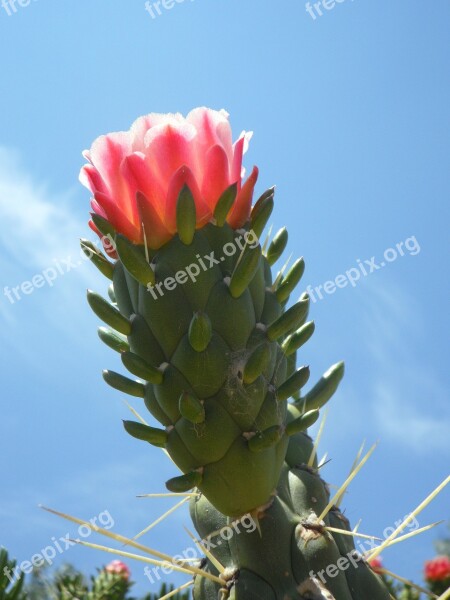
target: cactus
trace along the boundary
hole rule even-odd
[[[150,266],[154,272],[155,282],[149,289],[131,275],[129,243],[119,237],[117,246],[120,259],[114,264],[112,293],[118,304],[108,303],[92,292],[88,296],[92,309],[110,325],[127,335],[128,349],[121,353],[122,364],[140,381],[133,380],[111,371],[104,371],[105,381],[118,390],[144,399],[145,406],[164,429],[128,421],[124,423],[127,432],[137,438],[166,449],[184,474],[166,483],[170,491],[181,492],[198,487],[221,512],[230,516],[239,516],[267,503],[278,481],[291,431],[311,425],[318,415],[317,407],[324,402],[342,374],[341,365],[334,370],[321,391],[316,391],[305,399],[305,420],[286,428],[287,400],[308,382],[309,370],[306,366],[294,372],[295,351],[302,341],[309,301],[306,295],[286,312],[283,308],[291,288],[299,277],[291,271],[274,286],[268,260],[263,254],[251,226],[235,231],[226,223],[220,226],[212,223],[195,232],[187,246],[177,235],[153,255]],[[219,262],[198,275],[198,281],[191,280],[159,295],[158,281],[174,282],[178,273],[201,268],[206,256]],[[236,249],[236,254],[223,260],[225,249]]]
[[[86,240],[82,240],[83,249],[101,273],[112,281],[108,300],[89,290],[88,301],[95,314],[110,327],[98,330],[101,340],[120,354],[123,365],[137,380],[113,371],[104,371],[104,381],[119,391],[141,399],[150,413],[163,427],[125,420],[124,427],[131,436],[166,450],[182,473],[166,482],[170,492],[200,491],[191,502],[192,519],[202,539],[250,514],[259,523],[255,532],[236,535],[207,554],[204,569],[217,575],[220,562],[222,585],[209,578],[195,577],[194,600],[286,600],[290,599],[389,600],[389,593],[380,579],[355,551],[351,537],[326,529],[350,530],[347,520],[336,507],[329,507],[329,490],[320,477],[316,460],[311,462],[312,444],[305,432],[318,418],[320,410],[336,390],[345,369],[337,362],[308,393],[301,392],[309,378],[309,367],[296,368],[296,353],[314,332],[314,324],[307,321],[309,298],[305,293],[288,309],[288,302],[304,272],[303,258],[274,277],[271,269],[286,247],[288,233],[284,228],[263,249],[258,241],[273,209],[274,189],[267,190],[250,210],[251,196],[257,175],[256,169],[242,186],[240,177],[243,137],[235,145],[233,155],[222,117],[207,111],[201,117],[169,118],[151,146],[141,129],[162,121],[152,114],[134,125],[130,133],[98,141],[87,155],[92,164],[84,168],[82,179],[95,194],[91,227],[100,235],[111,261]],[[157,199],[167,183],[167,204],[157,203]],[[346,569],[339,568],[339,559],[353,559]],[[337,573],[332,576],[323,571],[337,563]],[[239,172],[238,181],[230,181],[230,171]],[[215,186],[213,202],[207,199],[211,188]],[[188,128],[196,122],[196,135]]]
[[[306,433],[300,432],[290,438],[287,458],[284,464],[276,495],[270,504],[256,515],[260,525],[253,532],[240,530],[238,524],[218,512],[204,496],[191,499],[191,515],[200,537],[208,542],[212,556],[205,562],[204,569],[218,575],[216,559],[225,570],[227,581],[222,596],[230,600],[284,600],[288,599],[345,600],[356,599],[389,600],[390,596],[384,584],[355,549],[352,537],[327,530],[327,526],[350,531],[349,523],[337,507],[333,506],[321,521],[317,518],[327,506],[330,496],[327,484],[320,477],[316,460],[308,467],[313,449],[312,441]],[[194,600],[214,600],[221,598],[219,585],[203,577],[195,577]],[[290,419],[296,419],[296,410],[290,408]],[[226,531],[231,532],[226,535],[218,535]]]

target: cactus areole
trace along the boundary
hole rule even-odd
[[[99,328],[100,339],[119,354],[131,377],[104,370],[104,380],[119,391],[140,398],[154,419],[150,424],[125,420],[125,430],[134,437],[166,450],[181,472],[165,483],[172,493],[197,489],[202,495],[192,500],[191,511],[196,528],[202,537],[251,512],[262,524],[253,534],[242,533],[212,552],[226,567],[223,586],[200,577],[195,581],[195,599],[208,600],[223,598],[252,600],[321,599],[389,599],[378,576],[365,564],[321,581],[314,574],[353,550],[351,538],[328,533],[324,527],[331,522],[349,526],[336,509],[318,523],[317,517],[329,500],[329,490],[317,474],[317,464],[304,459],[311,443],[303,432],[317,420],[319,411],[335,391],[343,375],[343,363],[337,363],[305,394],[302,390],[309,380],[309,368],[296,366],[296,353],[314,332],[314,322],[308,322],[309,297],[305,293],[295,302],[288,302],[304,272],[303,258],[273,276],[272,267],[286,248],[288,232],[284,228],[261,246],[260,238],[274,206],[274,188],[269,189],[252,205],[259,170],[255,167],[247,179],[241,164],[251,136],[244,132],[234,144],[227,113],[199,107],[186,116],[151,114],[137,120],[129,131],[101,136],[84,155],[89,163],[82,168],[80,179],[93,193],[90,227],[100,236],[107,256],[88,240],[81,240],[82,248],[102,274],[111,280],[108,299],[88,290],[88,302],[95,313],[107,326]],[[217,574],[217,564],[208,562],[206,568]]]

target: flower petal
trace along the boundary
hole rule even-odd
[[[150,129],[156,126],[173,122],[173,121],[182,122],[184,117],[179,113],[173,114],[151,113],[150,114],[140,117],[133,123],[130,130],[131,144],[131,150],[134,152],[138,151],[143,153],[145,149],[145,136]]]
[[[120,209],[115,201],[108,196],[100,192],[96,192],[95,199],[107,216],[108,220],[116,230],[124,235],[131,240],[140,240],[141,236],[139,226],[137,223],[132,223]]]
[[[144,238],[148,246],[152,249],[157,249],[169,240],[173,235],[168,230],[151,202],[140,192],[137,192],[136,201],[140,217],[140,221],[142,225],[142,242]]]
[[[201,190],[203,198],[213,212],[216,205],[221,195],[230,184],[229,167],[228,158],[222,146],[216,145],[207,151],[203,172],[203,177]]]
[[[171,178],[178,169],[184,165],[194,168],[196,159],[193,149],[192,141],[196,134],[195,129],[192,125],[185,123],[181,124],[174,121],[173,123],[159,125],[154,127],[148,131],[145,137],[145,143],[146,147],[145,152],[148,162],[159,181],[162,188],[166,193]]]
[[[164,217],[166,198],[166,193],[155,176],[152,166],[149,162],[144,154],[136,152],[125,159],[128,168],[134,179],[137,191],[140,191],[152,205],[154,209],[161,219]]]
[[[227,220],[231,227],[237,229],[243,226],[248,219],[250,215],[254,188],[259,174],[258,168],[255,166],[253,169],[251,174],[246,181],[239,192],[233,208]]]

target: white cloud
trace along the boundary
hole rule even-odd
[[[9,254],[8,258],[28,269],[30,265],[45,268],[55,258],[66,257],[66,252],[73,249],[74,243],[85,228],[85,223],[76,215],[71,207],[73,193],[67,192],[57,195],[50,193],[45,184],[33,181],[20,165],[18,154],[5,147],[0,147],[0,217],[2,221],[2,242]]]
[[[79,247],[79,238],[87,236],[88,197],[83,193],[85,201],[85,215],[76,205],[75,183],[73,190],[57,193],[50,191],[47,184],[35,181],[21,165],[18,154],[10,149],[0,146],[0,217],[2,224],[0,247],[0,315],[7,326],[11,328],[23,325],[24,319],[32,328],[39,328],[39,320],[52,321],[52,326],[73,335],[77,334],[76,320],[72,315],[82,312],[88,315],[88,308],[80,303],[82,292],[86,287],[96,287],[100,291],[106,288],[106,282],[84,256]],[[31,282],[33,278],[47,270],[53,270],[54,282],[44,283],[42,287],[32,287],[32,291],[27,294],[19,287],[26,281]],[[9,299],[5,293],[6,289],[16,288],[16,296],[10,291]],[[14,336],[10,336],[10,343],[14,345]],[[21,347],[21,353],[25,355],[26,349]]]
[[[412,298],[400,288],[392,286],[381,289],[371,286],[367,290],[365,313],[365,331],[368,332],[367,345],[373,358],[372,408],[377,425],[383,436],[419,454],[438,451],[445,453],[449,453],[448,434],[450,427],[450,416],[446,400],[446,389],[432,365],[428,364],[421,340],[424,331],[421,311]]]

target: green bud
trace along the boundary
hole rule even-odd
[[[268,248],[266,257],[269,264],[271,266],[280,258],[286,247],[288,240],[288,234],[287,229],[284,227],[278,231]]]
[[[103,377],[106,383],[115,389],[119,391],[133,396],[138,397],[144,398],[145,394],[145,386],[140,382],[132,380],[120,374],[113,371],[107,370],[103,370]]]
[[[195,397],[187,392],[183,392],[180,397],[179,402],[179,409],[182,416],[189,421],[195,424],[199,424],[205,422],[205,410],[203,404]]]
[[[115,293],[113,284],[111,284],[108,288],[108,295],[112,303],[117,303],[117,301]]]
[[[274,197],[274,188],[267,191],[258,201],[253,208],[251,214],[251,228],[259,238],[260,237],[270,217],[273,210],[274,204],[273,195]]]
[[[214,212],[214,217],[216,221],[217,226],[222,227],[225,223],[228,215],[235,201],[237,194],[237,183],[234,183],[226,189],[220,197],[216,205]]]
[[[132,243],[124,236],[120,234],[116,236],[116,248],[120,259],[127,271],[142,285],[146,287],[149,284],[153,285],[155,282],[155,274],[151,266],[148,262],[145,254],[145,250],[143,246],[139,246]]]
[[[195,234],[196,226],[196,210],[195,201],[191,191],[187,185],[185,184],[181,190],[177,202],[176,217],[177,229],[180,239],[185,245],[190,245],[192,242]]]
[[[202,352],[208,347],[212,337],[212,327],[210,319],[206,313],[200,311],[195,313],[190,323],[188,335],[190,344],[195,351]]]
[[[307,316],[309,308],[309,296],[299,300],[299,301],[285,312],[268,327],[267,331],[267,335],[270,341],[274,341],[285,335],[300,326],[304,321]]]
[[[81,239],[80,242],[81,247],[84,253],[89,259],[103,275],[112,280],[113,274],[114,266],[94,244],[89,240],[85,239]]]
[[[229,287],[230,292],[233,298],[239,298],[248,287],[253,279],[258,268],[261,254],[261,250],[259,246],[252,248],[245,248],[242,253],[237,263],[230,280]]]
[[[166,482],[166,486],[169,491],[175,493],[182,493],[187,492],[194,488],[199,486],[202,481],[202,474],[197,471],[193,471],[189,473],[181,476],[179,476],[171,479]]]
[[[129,345],[126,339],[120,335],[113,331],[104,327],[100,327],[98,330],[98,334],[101,340],[109,347],[117,352],[121,353],[129,350]]]
[[[111,223],[101,216],[96,213],[91,213],[91,217],[92,221],[99,231],[104,237],[109,237],[113,239],[115,238],[116,232],[115,228],[111,224]]]
[[[286,430],[286,435],[291,436],[302,431],[304,431],[313,425],[318,419],[320,413],[318,409],[314,409],[305,413],[301,416],[292,421],[287,425]]]
[[[309,367],[304,367],[300,368],[283,383],[277,390],[277,397],[278,401],[283,401],[294,395],[298,390],[306,384],[309,378],[310,374]]]
[[[273,446],[278,443],[281,438],[282,433],[279,426],[273,426],[264,431],[257,434],[248,441],[248,445],[250,450],[254,452],[258,452]]]
[[[152,427],[138,422],[130,421],[123,421],[124,428],[132,437],[149,443],[158,447],[165,447],[167,440],[167,432],[164,430]]]
[[[270,350],[268,344],[264,343],[257,346],[249,358],[244,368],[243,380],[245,384],[252,384],[264,371],[267,367],[270,359]]]
[[[163,379],[163,373],[158,369],[150,365],[142,358],[136,354],[128,351],[123,353],[121,356],[122,362],[127,369],[134,375],[150,383],[157,385],[162,383]]]
[[[305,411],[309,411],[313,409],[319,409],[330,399],[337,389],[339,384],[343,377],[344,373],[344,362],[339,362],[329,368],[319,381],[298,403],[303,406]]]
[[[293,354],[303,345],[308,341],[314,332],[315,328],[315,324],[314,321],[309,321],[311,322],[306,323],[284,340],[281,347],[287,357]]]
[[[299,282],[304,273],[305,267],[305,263],[302,257],[295,262],[286,275],[280,284],[276,291],[276,295],[279,302],[282,303],[286,301]]]
[[[128,319],[121,314],[118,309],[113,306],[98,294],[88,289],[87,294],[88,303],[95,314],[104,322],[114,329],[125,335],[131,334],[131,325]]]

